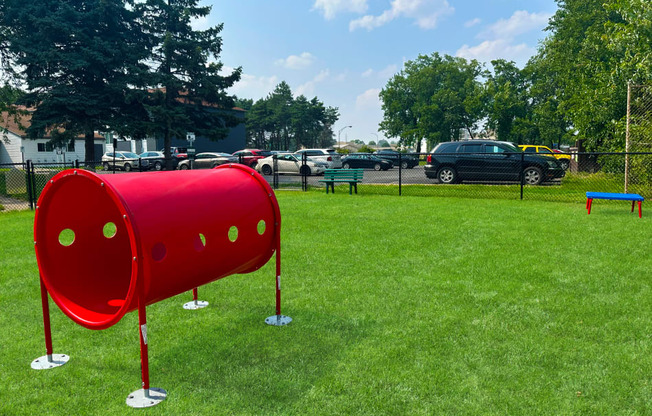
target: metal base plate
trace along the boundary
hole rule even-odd
[[[140,389],[132,393],[127,397],[126,402],[127,405],[133,408],[142,408],[151,407],[156,405],[163,401],[167,397],[167,393],[164,389],[158,388],[150,388],[146,391],[145,389]]]
[[[203,308],[208,306],[210,302],[204,301],[190,301],[192,302],[188,302],[183,305],[183,308],[187,310],[194,310]]]
[[[48,359],[48,355],[43,356],[36,359],[31,363],[31,369],[41,370],[54,368],[62,366],[68,362],[70,358],[68,355],[62,354],[52,354],[50,360]]]
[[[265,319],[265,321],[268,325],[279,326],[283,326],[288,325],[291,321],[292,323],[292,318],[289,317],[284,315],[274,315]]]

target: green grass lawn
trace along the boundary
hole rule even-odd
[[[274,261],[254,274],[231,276],[199,288],[200,298],[211,302],[208,308],[192,312],[180,308],[192,295],[183,294],[148,307],[151,385],[168,390],[168,400],[149,410],[132,410],[125,405],[126,395],[140,387],[137,315],[132,312],[106,331],[91,331],[74,324],[51,302],[55,353],[69,354],[72,360],[60,369],[32,371],[30,362],[44,353],[38,274],[33,248],[33,212],[0,213],[0,415],[60,414],[271,415],[429,415],[440,414],[571,415],[643,415],[652,412],[652,306],[650,241],[652,212],[643,205],[643,219],[629,212],[628,202],[595,201],[590,217],[582,204],[531,201],[401,197],[278,191],[282,215],[283,313],[295,319],[288,327],[269,327],[263,320],[274,312]]]

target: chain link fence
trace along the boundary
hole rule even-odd
[[[397,160],[379,164],[371,154],[366,165],[353,162],[352,158],[342,158],[343,168],[357,168],[363,170],[363,179],[358,185],[358,193],[362,194],[489,199],[532,200],[582,203],[586,201],[586,192],[623,192],[638,193],[647,199],[652,198],[652,152],[604,153],[556,153],[557,160],[565,160],[569,162],[562,175],[548,175],[550,170],[529,164],[524,153],[504,155],[484,154],[479,153],[464,155],[469,159],[464,167],[448,171],[434,170],[428,154],[401,154]],[[86,164],[75,161],[67,164],[35,163],[28,161],[23,164],[10,164],[0,165],[0,211],[33,209],[45,184],[61,170],[75,168],[92,170],[99,174],[139,174],[134,172],[114,171],[104,171],[99,164]],[[323,172],[327,167],[323,164],[317,164],[305,155],[292,158],[287,155],[276,155],[268,159],[262,159],[248,165],[253,166],[276,190],[319,191],[326,192]],[[349,193],[348,183],[339,183],[334,185],[337,193]],[[563,165],[549,156],[552,164]],[[155,170],[145,174],[158,174]],[[358,155],[364,159],[367,155]]]

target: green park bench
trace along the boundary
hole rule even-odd
[[[354,188],[357,195],[357,184],[363,181],[363,169],[327,169],[324,173],[324,178],[318,181],[326,183],[327,195],[329,192],[329,186],[334,194],[334,187],[335,183],[349,183],[349,194],[351,194]]]

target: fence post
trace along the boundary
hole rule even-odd
[[[524,184],[524,152],[522,152],[521,155],[520,172],[521,170],[520,177],[520,199],[523,200]]]
[[[33,188],[32,171],[33,167],[31,159],[26,160],[26,190],[29,202],[30,210],[34,210],[34,202],[35,204],[34,197]]]
[[[74,167],[78,169],[80,166],[79,159],[76,159],[74,163]]]
[[[302,153],[302,165],[300,171],[301,169],[302,183],[302,191],[307,192],[307,167],[306,169],[307,163],[307,155],[304,151],[304,153]]]
[[[278,155],[274,153],[273,158],[273,170],[272,175],[273,173],[273,178],[272,183],[273,181],[273,189],[277,190],[279,186],[278,169],[278,164],[277,159]]]
[[[625,166],[624,193],[628,193],[629,166],[630,132],[630,117],[631,95],[631,84],[632,83],[628,82],[627,87],[627,103],[626,126],[626,132],[625,139],[626,137],[625,150]]]
[[[399,196],[403,195],[402,194],[402,154],[398,152],[399,173]]]

